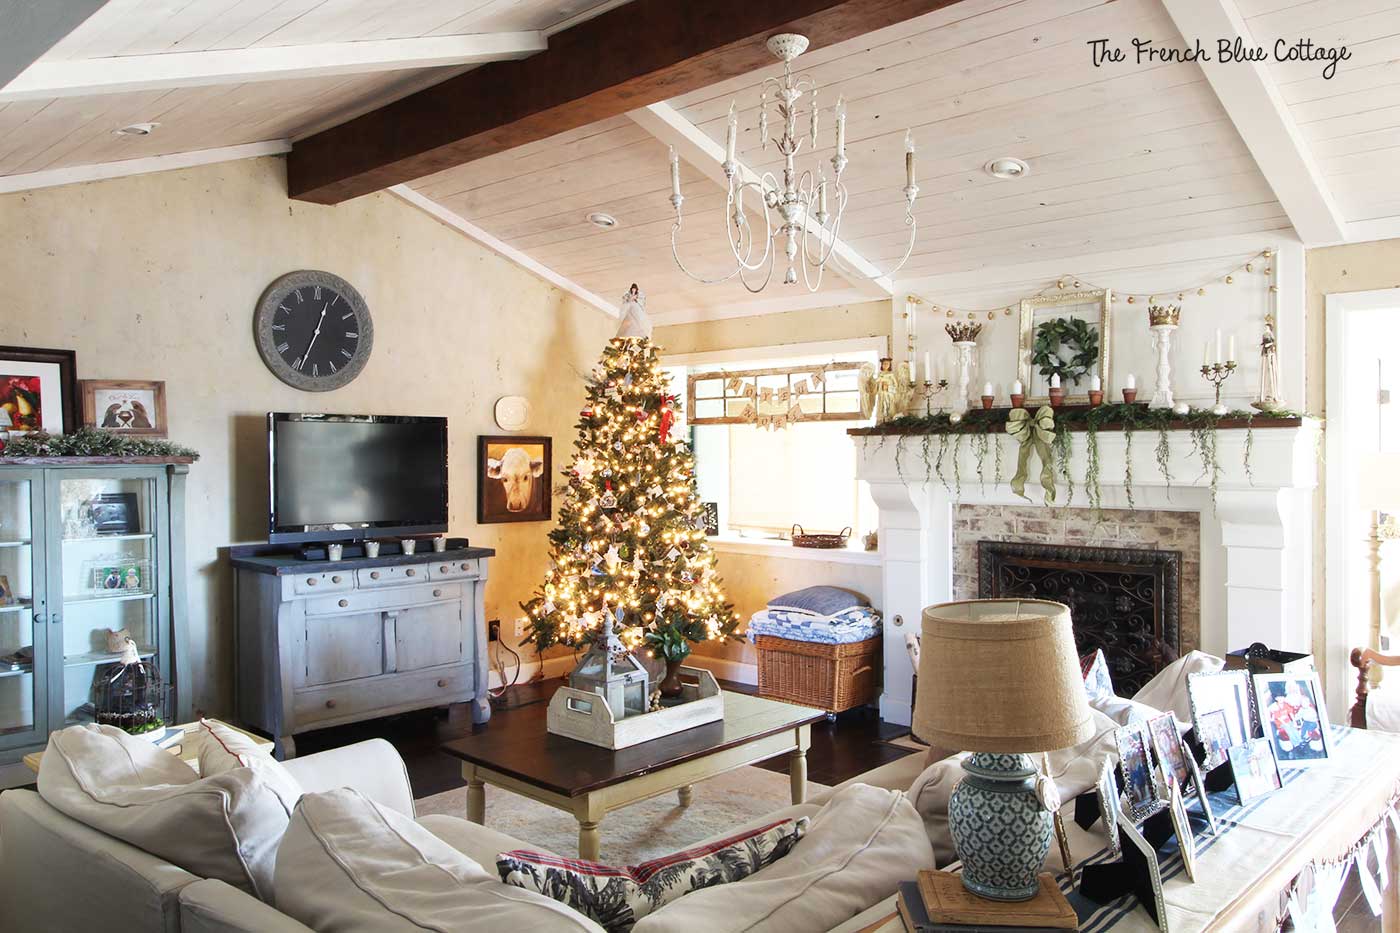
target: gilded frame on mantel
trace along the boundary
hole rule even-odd
[[[1040,322],[1056,317],[1072,317],[1085,320],[1097,326],[1099,337],[1098,362],[1081,384],[1065,386],[1065,404],[1088,404],[1089,375],[1098,374],[1107,400],[1111,384],[1111,333],[1109,322],[1112,297],[1110,289],[1095,289],[1038,296],[1020,300],[1020,332],[1018,354],[1018,379],[1022,382],[1027,406],[1048,404],[1048,378],[1041,375],[1031,364],[1035,328]]]

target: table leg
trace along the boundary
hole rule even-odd
[[[485,782],[475,777],[469,777],[467,788],[467,820],[483,826],[485,822]]]
[[[804,803],[806,796],[807,765],[805,748],[798,748],[790,754],[790,769],[791,803],[795,805]]]
[[[690,807],[693,797],[693,787],[689,784],[678,789],[678,802],[681,807]]]
[[[598,861],[600,852],[600,842],[599,821],[579,821],[579,837],[578,846],[580,859],[588,861]]]

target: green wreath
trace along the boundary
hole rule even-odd
[[[1078,384],[1097,365],[1099,356],[1099,334],[1086,320],[1061,317],[1042,322],[1035,328],[1032,352],[1032,362],[1045,379],[1058,374],[1062,382]],[[1073,355],[1067,360],[1060,355],[1062,347],[1071,350]]]

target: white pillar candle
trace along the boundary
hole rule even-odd
[[[1102,387],[1100,375],[1095,374],[1091,376],[1090,385],[1090,391],[1101,391]]]
[[[930,351],[925,351],[924,356],[924,363],[923,370],[924,382],[935,382],[932,360],[932,355]]]
[[[1132,389],[1136,389],[1135,375],[1132,373],[1128,373],[1126,377],[1125,388]]]
[[[1011,394],[1020,395],[1024,394],[1023,384],[1019,379],[1013,382],[1011,390]]]
[[[1061,387],[1060,377],[1057,373],[1050,375],[1049,388],[1053,389],[1057,389]]]
[[[995,395],[993,383],[987,382],[984,386],[982,395],[987,396],[993,396]]]
[[[1209,341],[1206,341],[1203,352],[1203,366],[1210,364],[1210,354]]]
[[[679,158],[673,145],[669,151],[671,173],[672,191],[673,196],[680,196],[680,175]]]
[[[728,118],[726,141],[726,160],[730,162],[736,162],[737,142],[737,132],[738,124],[736,102],[731,102]]]
[[[1227,361],[1234,362],[1236,358],[1235,353],[1235,338],[1234,334],[1231,334],[1228,340],[1228,352]]]

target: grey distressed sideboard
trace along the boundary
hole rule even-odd
[[[489,671],[483,600],[491,549],[477,548],[337,561],[305,561],[290,555],[258,553],[259,546],[231,548],[236,594],[237,712],[243,722],[276,737],[279,756],[294,757],[296,733],[450,703],[470,703],[473,722],[485,722],[490,714],[487,692]]]

